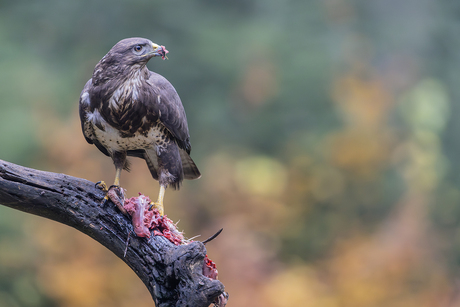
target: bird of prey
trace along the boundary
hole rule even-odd
[[[150,205],[157,208],[162,216],[164,215],[163,202],[165,190],[168,186],[178,189],[183,179],[198,179],[201,175],[190,155],[191,147],[186,115],[178,94],[170,82],[161,75],[148,70],[146,64],[153,57],[160,56],[164,59],[168,51],[163,47],[143,38],[128,38],[120,41],[103,57],[95,67],[93,74],[82,90],[79,102],[79,109],[82,131],[87,142],[96,146],[102,153],[112,158],[116,171],[114,186],[119,186],[122,169],[129,170],[128,156],[138,157],[145,160],[153,178],[159,181],[160,189],[158,200]]]

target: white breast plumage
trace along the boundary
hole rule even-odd
[[[113,109],[117,109],[121,103],[125,103],[127,98],[130,97],[131,99],[130,103],[135,103],[139,96],[139,89],[141,85],[141,77],[138,72],[131,77],[126,80],[123,84],[116,89],[109,100],[109,107]]]
[[[110,151],[122,151],[144,149],[161,146],[163,143],[163,139],[161,138],[162,132],[160,127],[154,124],[147,134],[136,132],[132,137],[122,137],[119,131],[111,126],[105,121],[97,110],[93,110],[95,111],[87,114],[87,118],[92,128],[95,138],[105,147]],[[98,126],[104,128],[99,130]]]

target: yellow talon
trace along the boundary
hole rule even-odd
[[[163,204],[162,204],[158,202],[152,202],[151,201],[149,210],[153,210],[151,209],[156,208],[159,212],[160,216],[164,216],[164,209]]]
[[[164,208],[163,203],[165,191],[165,187],[164,186],[160,186],[160,189],[158,198],[157,202],[151,202],[150,205],[149,210],[153,210],[151,209],[154,208],[158,209],[160,216],[164,216]]]
[[[117,168],[116,170],[116,174],[115,178],[114,183],[111,187],[108,188],[106,183],[103,181],[98,181],[95,185],[95,187],[100,189],[104,192],[107,193],[104,198],[103,201],[104,203],[109,200],[108,191],[114,186],[119,186],[121,170],[122,170],[121,168]]]
[[[108,189],[106,183],[103,181],[98,181],[95,185],[95,187],[100,189],[104,192],[108,192]]]

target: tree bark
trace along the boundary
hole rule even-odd
[[[224,286],[220,281],[209,278],[203,275],[203,265],[206,252],[205,246],[200,242],[193,242],[188,244],[176,246],[162,236],[156,236],[152,235],[149,239],[137,237],[133,231],[131,220],[125,216],[110,202],[103,206],[101,204],[105,193],[95,187],[94,183],[87,180],[66,175],[36,170],[20,166],[0,160],[0,204],[15,209],[50,219],[70,226],[86,234],[106,247],[127,264],[134,271],[147,287],[157,307],[172,306],[179,306],[202,307],[208,306],[224,293]]]

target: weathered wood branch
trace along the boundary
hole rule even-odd
[[[0,160],[0,204],[15,209],[54,220],[72,227],[88,235],[106,247],[126,263],[135,272],[148,288],[157,307],[168,306],[179,306],[202,307],[209,306],[224,290],[224,286],[220,281],[211,279],[203,275],[203,263],[206,252],[205,246],[200,242],[193,242],[189,244],[177,246],[161,236],[153,236],[149,239],[137,237],[134,233],[131,221],[118,210],[112,203],[108,202],[105,206],[100,205],[105,193],[95,187],[93,182],[63,174],[41,171],[20,166]]]

